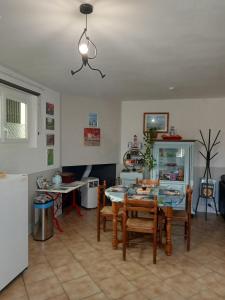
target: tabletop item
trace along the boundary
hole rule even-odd
[[[49,187],[49,184],[47,178],[42,176],[38,176],[36,181],[38,189],[45,189]]]
[[[58,174],[55,174],[52,178],[52,183],[56,185],[60,185],[62,183],[62,179],[61,175],[57,173]]]
[[[129,198],[141,198],[143,197],[150,200],[154,198],[154,196],[157,196],[158,200],[158,205],[160,206],[164,206],[164,205],[168,206],[175,207],[180,204],[183,200],[184,199],[184,195],[181,191],[161,186],[159,187],[148,187],[144,190],[142,186],[136,185],[131,185],[130,187],[118,186],[114,186],[107,189],[106,190],[106,196],[110,198],[112,200],[110,201],[122,202],[124,198],[124,194],[127,193]]]

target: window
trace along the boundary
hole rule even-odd
[[[1,118],[0,127],[0,138],[1,142],[11,142],[9,141],[18,142],[28,142],[29,131],[28,133],[29,127],[28,125],[31,120],[30,108],[32,105],[32,96],[28,94],[12,88],[8,88],[4,86],[0,86],[0,120]]]
[[[5,126],[6,138],[9,139],[27,139],[27,104],[25,103],[6,98],[6,119]]]

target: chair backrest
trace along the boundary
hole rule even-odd
[[[138,179],[137,177],[136,182],[136,184],[150,186],[158,186],[160,185],[160,181],[159,179],[153,180],[155,179]]]
[[[192,205],[192,192],[193,192],[190,186],[191,185],[187,185],[186,190],[186,197],[185,208],[188,215],[191,215]]]
[[[123,214],[126,220],[127,216],[127,214],[129,211],[134,212],[144,212],[151,213],[151,217],[153,217],[154,227],[155,228],[157,228],[157,214],[158,208],[157,199],[157,195],[156,197],[155,195],[153,200],[143,199],[128,199],[128,197],[126,193],[124,199]]]
[[[98,208],[101,208],[105,206],[106,204],[106,198],[105,194],[106,184],[106,180],[103,181],[103,182],[99,184],[98,189]]]

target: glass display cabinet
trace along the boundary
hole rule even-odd
[[[153,152],[153,156],[156,161],[156,164],[152,171],[152,178],[156,179],[160,178],[160,185],[165,186],[171,189],[179,190],[185,192],[187,184],[193,185],[193,151],[194,141],[183,141],[159,141],[155,142]],[[182,203],[176,209],[184,209],[185,205],[185,198]]]

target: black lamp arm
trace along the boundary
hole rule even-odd
[[[84,66],[83,62],[81,66],[81,67],[75,71],[73,70],[71,70],[71,74],[72,76],[82,70]]]
[[[92,45],[94,49],[94,55],[90,57],[89,55],[88,57],[89,59],[93,59],[97,57],[97,48],[95,44],[91,41],[89,37],[86,37],[87,39]]]
[[[103,78],[107,75],[105,74],[103,74],[101,70],[96,68],[93,68],[87,61],[87,64],[91,70],[93,70],[99,72],[102,78]]]

